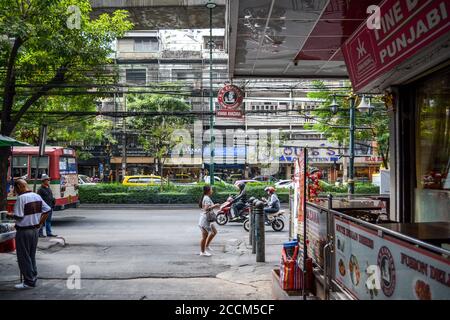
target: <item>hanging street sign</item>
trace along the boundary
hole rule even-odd
[[[242,111],[240,107],[243,101],[244,95],[242,90],[238,87],[234,85],[225,85],[218,93],[218,97],[219,109],[217,112],[217,117],[241,118],[243,115]]]

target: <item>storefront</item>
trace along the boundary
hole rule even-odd
[[[315,266],[315,279],[314,294],[326,299],[367,299],[371,300],[408,299],[419,300],[450,299],[450,70],[450,1],[395,1],[387,0],[380,3],[382,27],[378,30],[369,29],[366,23],[361,24],[345,42],[342,49],[355,94],[383,93],[390,118],[390,195],[387,199],[382,197],[362,198],[353,197],[320,199],[306,204],[304,209],[294,206],[293,218],[300,227],[306,225],[307,256],[313,259]],[[303,240],[303,229],[293,228],[292,236]],[[294,198],[302,196],[298,190]]]

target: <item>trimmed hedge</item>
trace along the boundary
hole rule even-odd
[[[340,187],[321,181],[320,180],[320,185],[322,189],[321,193],[344,194],[348,193],[348,187],[343,185],[339,186]],[[379,194],[379,187],[375,185],[364,183],[355,183],[355,194]]]
[[[81,203],[102,203],[125,204],[168,204],[172,203],[183,204],[196,204],[202,195],[204,184],[200,184],[184,186],[174,185],[153,186],[149,187],[128,187],[121,184],[114,183],[112,184],[100,184],[89,186],[80,186],[79,193]],[[234,186],[227,184],[214,184],[213,201],[222,203],[231,195],[237,194],[237,190]],[[263,189],[268,185],[264,183],[253,183],[247,185],[247,191],[250,198],[252,196],[258,198],[267,197]],[[321,182],[322,189],[321,194],[326,194],[331,193],[335,195],[347,193],[347,186],[336,186]],[[356,183],[355,188],[355,194],[379,194],[379,187],[373,185]],[[281,202],[288,203],[289,189],[280,189],[276,191]]]
[[[118,184],[98,184],[90,186],[80,186],[79,193],[81,203],[103,203],[126,204],[168,204],[172,203],[187,204],[193,204],[198,202],[203,192],[203,184],[185,186],[169,185],[158,186],[144,187],[129,187]],[[218,184],[213,187],[214,192],[212,197],[215,202],[224,202],[229,196],[237,193],[237,189],[234,186]],[[259,198],[266,196],[264,192],[265,184],[254,184],[248,185],[247,190],[249,197],[253,196]],[[288,190],[278,190],[278,195],[281,202],[288,202]]]

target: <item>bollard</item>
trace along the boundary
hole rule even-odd
[[[253,203],[252,201],[250,208],[250,212],[248,217],[249,221],[249,245],[252,246],[253,244],[253,229],[252,225],[253,215],[254,208]]]
[[[256,262],[265,262],[265,226],[264,211],[263,209],[265,204],[261,201],[256,201],[255,205],[256,235],[255,239],[256,245]]]
[[[256,227],[255,208],[255,204],[259,201],[256,199],[252,202],[251,221],[250,219],[251,228],[252,246],[252,254],[256,254]]]

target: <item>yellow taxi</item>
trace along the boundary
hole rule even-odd
[[[125,186],[156,186],[161,184],[161,178],[160,176],[152,175],[141,175],[137,176],[125,176],[125,177],[122,183]],[[163,179],[164,183],[165,179]]]

